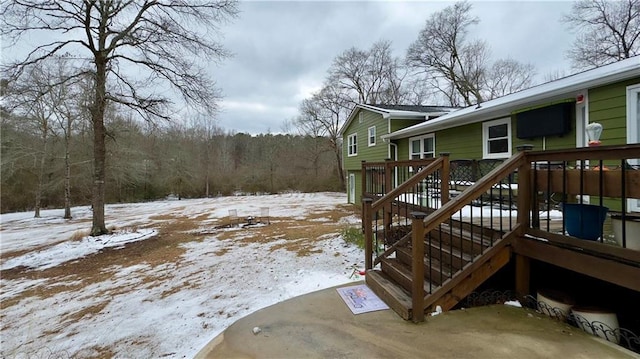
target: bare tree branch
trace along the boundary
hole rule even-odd
[[[81,54],[91,62],[94,90],[90,107],[94,136],[93,236],[107,232],[104,222],[105,144],[106,129],[104,124],[105,110],[108,103],[118,103],[133,109],[148,119],[168,117],[164,112],[172,101],[165,93],[172,88],[189,104],[210,113],[215,112],[219,95],[204,68],[204,61],[219,61],[229,55],[215,40],[219,24],[237,15],[237,0],[130,0],[126,1],[106,0],[12,0],[3,2],[1,12],[3,25],[0,34],[15,43],[27,33],[38,33],[55,39],[37,47],[24,58],[3,68],[3,72],[15,79],[21,77],[25,68],[66,53]],[[88,72],[83,67],[78,72]],[[140,83],[141,78],[146,80],[144,84]]]
[[[581,0],[574,3],[570,14],[565,15],[563,20],[572,29],[578,33],[576,40],[567,55],[571,59],[573,68],[581,70],[600,66],[635,56],[640,55],[640,0],[607,1],[603,0]]]

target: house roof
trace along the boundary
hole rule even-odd
[[[370,111],[381,114],[386,119],[408,119],[425,120],[445,114],[457,109],[456,107],[436,106],[399,105],[375,104],[356,104],[352,110],[349,116],[339,131],[339,136],[342,136],[353,120],[360,109],[364,109]]]
[[[449,113],[429,121],[399,130],[390,134],[382,135],[382,139],[398,139],[478,122],[495,118],[508,116],[514,111],[523,107],[539,105],[553,101],[575,96],[590,88],[601,86],[636,77],[640,77],[640,56],[631,58],[549,82],[524,90]]]

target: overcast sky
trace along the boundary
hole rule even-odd
[[[218,123],[223,129],[249,133],[282,132],[283,121],[295,118],[300,101],[321,87],[332,60],[339,54],[352,46],[366,50],[375,42],[382,39],[391,41],[395,54],[403,58],[409,45],[416,40],[429,15],[448,6],[453,2],[398,2],[394,1],[360,2],[325,1],[319,2],[269,1],[253,2],[240,2],[241,13],[238,18],[221,29],[224,34],[223,44],[235,55],[211,70],[224,95]],[[491,47],[493,59],[510,57],[519,61],[532,63],[536,67],[539,81],[548,73],[556,71],[569,72],[570,67],[565,55],[574,37],[560,21],[562,14],[569,12],[572,3],[568,1],[540,1],[530,2],[510,1],[488,2],[473,1],[472,14],[480,18],[480,23],[472,28],[470,38],[484,39]]]

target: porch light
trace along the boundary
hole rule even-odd
[[[601,144],[600,140],[599,140],[602,133],[603,128],[601,124],[597,123],[594,122],[587,125],[585,130],[588,138],[588,146],[591,147],[595,147],[600,145]]]

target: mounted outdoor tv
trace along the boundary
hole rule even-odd
[[[567,102],[523,112],[516,114],[517,132],[518,139],[531,139],[539,137],[558,136],[562,136],[571,132],[571,124],[573,120],[573,114],[575,107],[575,103],[571,102]]]

